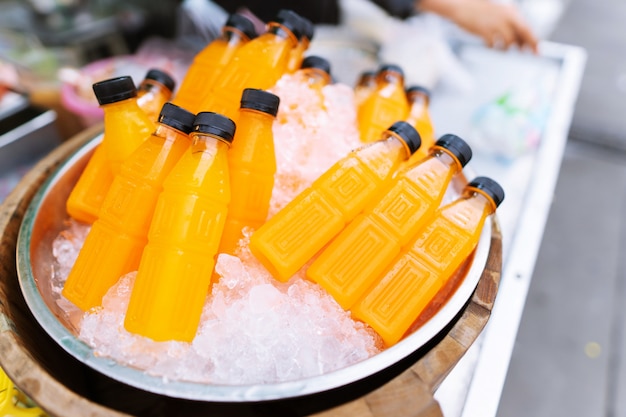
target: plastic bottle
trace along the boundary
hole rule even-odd
[[[172,103],[174,103],[195,113],[202,111],[201,104],[205,96],[209,95],[222,71],[227,68],[236,51],[251,40],[258,36],[253,23],[245,16],[238,14],[231,14],[223,27],[221,36],[211,42],[195,56]]]
[[[150,69],[142,81],[137,90],[137,102],[139,106],[148,116],[152,121],[157,122],[163,105],[171,99],[176,83],[172,77],[164,71],[157,69]]]
[[[363,71],[360,75],[354,88],[355,103],[355,107],[358,109],[367,98],[375,89],[377,85],[376,76],[376,71]]]
[[[307,262],[334,237],[372,200],[379,198],[383,185],[391,176],[400,163],[408,158],[421,144],[417,131],[406,122],[401,121],[395,123],[382,133],[380,140],[357,149],[333,165],[307,188],[251,235],[250,250],[278,280],[285,282]]]
[[[236,51],[228,66],[217,79],[211,93],[205,97],[200,107],[204,111],[211,111],[223,114],[235,121],[238,115],[239,100],[245,87],[265,90],[273,86],[280,77],[286,72],[290,51],[296,47],[301,32],[302,18],[292,11],[281,10],[273,21],[268,23],[268,31],[246,44]]]
[[[267,217],[274,184],[274,177],[276,170],[276,162],[272,126],[278,110],[280,100],[278,96],[262,90],[250,89],[244,89],[241,100],[240,113],[237,125],[237,131],[228,155],[231,195],[228,214],[219,248],[220,253],[234,254],[243,228],[247,226],[257,230],[265,221]]]
[[[99,217],[92,226],[64,285],[63,295],[84,311],[101,304],[102,298],[113,284],[124,274],[137,270],[142,252],[147,242],[148,231],[158,196],[162,189],[163,181],[174,165],[190,145],[189,135],[194,119],[194,114],[167,102],[161,111],[156,131],[133,152],[129,158],[122,164],[120,173],[116,175],[102,205]]]
[[[472,151],[465,141],[454,135],[444,135],[431,150],[430,155],[416,164],[399,171],[381,192],[382,198],[367,208],[358,216],[327,246],[306,271],[307,278],[319,284],[328,291],[345,310],[349,310],[352,306],[365,292],[433,215],[439,206],[451,180],[471,159]]]
[[[92,223],[97,219],[100,208],[112,182],[115,174],[119,172],[120,165],[154,130],[154,124],[137,104],[136,89],[131,77],[125,76],[94,83],[93,89],[98,101],[104,112],[104,133],[102,142],[95,150],[70,194],[66,204],[68,214],[77,220],[87,223]]]
[[[410,106],[408,115],[406,121],[415,127],[418,131],[422,140],[422,144],[419,150],[409,159],[409,164],[417,161],[427,156],[430,149],[435,143],[434,129],[430,115],[429,109],[430,97],[430,91],[424,87],[418,86],[412,86],[407,89],[406,94]]]
[[[289,55],[289,60],[287,66],[287,72],[294,72],[301,68],[301,65],[303,61],[304,54],[309,47],[311,40],[313,39],[315,28],[312,22],[307,18],[300,16],[302,29],[298,44],[295,48],[292,49]]]
[[[409,107],[404,87],[404,74],[401,68],[396,65],[383,65],[379,70],[377,74],[377,87],[357,109],[357,119],[361,140],[366,143],[377,140],[382,132],[392,123],[398,120],[405,120],[408,114]]]
[[[477,177],[467,185],[461,198],[439,209],[434,217],[425,226],[406,251],[397,258],[387,270],[357,303],[351,309],[353,317],[370,325],[383,339],[388,347],[394,344],[401,338],[455,271],[476,247],[486,218],[494,212],[504,198],[504,192],[498,183],[486,177]]]
[[[129,331],[151,338],[156,341],[176,340],[190,342],[195,336],[206,297],[210,290],[210,285],[215,259],[227,214],[230,195],[227,152],[235,132],[235,125],[233,121],[219,114],[201,111],[196,117],[191,135],[192,141],[191,147],[180,159],[165,180],[163,190],[159,196],[148,236],[148,243],[144,250],[130,299],[125,321],[125,328]]]

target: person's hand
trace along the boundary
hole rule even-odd
[[[433,12],[447,18],[469,32],[481,37],[489,47],[505,49],[515,45],[521,49],[528,48],[537,54],[537,39],[517,9],[514,4],[507,4],[495,3],[488,0],[419,0],[418,6],[420,10]]]

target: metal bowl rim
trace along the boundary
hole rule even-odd
[[[60,165],[46,180],[37,191],[26,211],[19,231],[17,243],[17,268],[19,284],[29,309],[43,328],[61,347],[78,360],[107,376],[116,380],[143,390],[176,398],[213,402],[258,402],[299,397],[335,389],[367,378],[380,372],[413,354],[433,338],[450,323],[466,304],[475,289],[485,267],[489,253],[491,238],[491,221],[486,221],[470,268],[459,287],[434,316],[414,332],[396,344],[369,358],[349,366],[322,375],[284,382],[243,385],[210,384],[170,380],[164,377],[149,375],[145,371],[122,365],[111,359],[95,356],[92,349],[62,324],[43,299],[32,271],[30,254],[31,232],[42,204],[51,188],[68,169],[101,141],[102,133],[81,146]]]

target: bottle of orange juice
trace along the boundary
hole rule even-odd
[[[250,250],[278,280],[285,282],[295,273],[334,237],[372,200],[379,198],[384,184],[392,175],[401,162],[407,159],[421,145],[417,131],[406,122],[400,121],[395,123],[384,132],[380,140],[364,146],[352,152],[332,166],[307,188],[270,219],[251,236]]]
[[[365,100],[375,89],[377,85],[376,76],[376,71],[365,71],[360,74],[356,84],[354,88],[355,101],[355,105],[357,110]]]
[[[191,148],[182,156],[164,181],[163,190],[159,196],[148,236],[148,242],[143,253],[129,303],[124,325],[127,330],[159,341],[174,340],[190,342],[195,336],[206,297],[210,290],[211,277],[228,210],[230,195],[227,152],[235,132],[235,123],[222,115],[210,112],[201,112],[195,117]]]
[[[304,54],[308,48],[312,39],[313,39],[315,28],[312,22],[308,19],[300,15],[301,19],[301,26],[302,28],[298,44],[296,47],[291,50],[287,67],[287,72],[294,72],[300,68],[303,60]]]
[[[227,68],[220,75],[216,81],[210,94],[204,97],[200,107],[201,111],[211,111],[220,113],[236,121],[238,114],[239,100],[245,88],[268,89],[286,72],[290,51],[297,46],[302,27],[302,18],[294,12],[286,10],[281,10],[273,21],[268,23],[268,31],[246,44],[236,51]]]
[[[171,99],[176,83],[174,79],[169,74],[162,70],[158,69],[150,69],[137,89],[137,101],[140,108],[148,115],[150,119],[156,122],[159,117],[163,105]]]
[[[493,213],[504,199],[504,192],[499,184],[487,177],[477,177],[467,185],[461,198],[439,209],[435,215],[424,227],[407,250],[396,259],[352,308],[352,317],[370,325],[383,339],[387,346],[395,344],[405,333],[451,276],[476,247],[486,218]]]
[[[66,204],[67,213],[75,219],[87,223],[93,223],[98,216],[99,211],[115,175],[118,171],[121,164],[154,130],[154,124],[138,105],[136,88],[131,77],[123,76],[95,83],[93,89],[98,101],[104,112],[104,133],[102,142],[95,150],[88,163],[71,192]]]
[[[172,103],[174,103],[195,113],[202,111],[201,104],[204,97],[209,94],[221,72],[227,67],[235,52],[242,46],[257,36],[254,24],[246,17],[240,14],[231,14],[223,27],[221,36],[211,42],[195,56]]]
[[[430,96],[430,91],[424,87],[420,86],[411,86],[406,91],[407,98],[410,106],[408,115],[405,120],[417,129],[422,139],[422,144],[419,150],[409,159],[409,164],[417,161],[427,156],[430,149],[435,143],[434,129],[429,110]]]
[[[252,89],[245,89],[242,95],[236,134],[228,154],[231,197],[228,214],[219,248],[220,253],[234,254],[243,228],[247,226],[256,229],[264,223],[267,217],[274,184],[274,177],[276,170],[276,162],[272,126],[278,110],[280,100],[278,96],[262,90]]]
[[[192,129],[194,114],[167,102],[160,113],[156,131],[136,149],[122,165],[120,173],[116,175],[102,205],[99,218],[94,222],[64,285],[63,295],[84,311],[101,304],[102,298],[113,284],[123,275],[137,269],[143,249],[146,244],[148,231],[158,196],[162,189],[163,180],[190,145],[189,133]]]
[[[382,65],[377,74],[377,84],[376,88],[362,103],[357,110],[357,119],[361,140],[366,143],[377,140],[382,132],[392,123],[398,120],[403,120],[408,116],[409,106],[404,87],[404,75],[403,70],[398,65]]]
[[[367,208],[348,225],[322,252],[306,271],[307,278],[319,284],[328,291],[345,310],[349,310],[409,242],[433,215],[439,206],[453,175],[461,171],[471,158],[472,151],[465,141],[454,135],[444,135],[431,150],[430,155],[413,166],[408,166],[397,173],[391,182],[386,185],[381,193],[382,198]]]

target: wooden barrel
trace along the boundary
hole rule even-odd
[[[147,392],[115,381],[89,368],[63,350],[38,324],[26,304],[19,287],[16,268],[16,247],[18,231],[28,204],[51,172],[73,152],[99,132],[103,126],[96,126],[79,134],[63,144],[34,167],[6,199],[0,208],[0,365],[19,388],[29,396],[51,416],[84,417],[143,415],[148,416],[223,416],[225,411],[221,405],[173,398]],[[388,382],[371,392],[354,391],[352,396],[344,391],[338,393],[334,403],[340,405],[314,415],[320,417],[442,416],[441,411],[432,394],[479,335],[489,318],[498,288],[502,264],[501,233],[498,221],[493,217],[491,243],[486,267],[471,298],[453,321],[434,339],[408,359],[412,364],[399,364],[401,371],[389,370]],[[283,410],[263,404],[253,405],[237,416],[255,416],[272,415],[291,416],[308,414],[302,410],[321,410],[322,406],[301,407],[296,411],[288,406]],[[357,398],[353,401],[346,402],[345,398]]]

